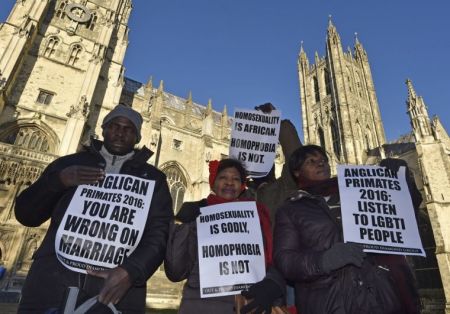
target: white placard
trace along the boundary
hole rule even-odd
[[[231,295],[238,294],[252,284],[263,279],[265,275],[265,267],[264,248],[260,223],[255,202],[230,202],[201,208],[201,214],[197,219],[198,255],[200,274],[200,286],[201,298]]]
[[[249,176],[257,178],[267,175],[271,169],[276,155],[276,151],[279,136],[281,111],[275,110],[268,114],[256,110],[236,109],[233,120],[231,134],[231,138],[229,156],[239,160],[244,163]]]
[[[341,203],[342,219],[345,242],[364,243],[365,251],[390,254],[411,255],[425,256],[417,226],[414,211],[405,176],[405,167],[401,167],[397,173],[383,167],[373,166],[361,166],[339,165],[337,169]]]
[[[60,262],[66,267],[76,272],[85,273],[87,268],[96,270],[113,268],[122,263],[124,259],[136,249],[143,234],[154,189],[155,181],[144,179],[129,175],[107,174],[104,180],[96,184],[78,186],[58,228],[55,241],[55,252]]]

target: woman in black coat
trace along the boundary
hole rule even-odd
[[[199,201],[184,203],[176,216],[178,223],[171,225],[164,264],[167,277],[172,281],[177,282],[187,279],[183,289],[181,302],[178,314],[222,314],[235,313],[236,306],[243,302],[237,302],[234,295],[205,298],[200,297],[200,273],[198,255],[196,218],[200,213],[200,208],[208,206],[232,202],[255,201],[251,199],[240,196],[245,189],[246,170],[239,161],[232,159],[224,159],[219,162],[211,161],[209,165],[211,193],[206,198]],[[269,312],[272,306],[284,293],[285,283],[281,275],[272,265],[272,234],[269,213],[264,205],[256,203],[257,210],[260,222],[264,245],[264,254],[267,270],[265,278],[261,281],[250,286],[249,290],[242,291],[244,297],[253,300],[242,308],[240,313],[260,313]]]
[[[352,314],[371,313],[376,314],[405,313],[419,313],[419,302],[412,275],[409,269],[404,256],[373,254],[366,254],[360,245],[353,243],[343,243],[340,202],[336,178],[330,178],[330,168],[326,153],[320,146],[309,145],[298,148],[292,155],[289,161],[289,168],[299,187],[297,195],[289,199],[277,210],[274,234],[274,260],[277,267],[283,274],[286,279],[295,283],[297,309],[302,314],[318,314],[333,313]]]

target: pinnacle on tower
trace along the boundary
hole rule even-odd
[[[301,41],[299,56],[300,57],[298,57],[301,63],[304,64],[308,64],[308,60],[305,52],[303,48],[303,41]]]
[[[222,113],[222,116],[225,116],[226,118],[227,114],[227,107],[225,103]]]
[[[191,104],[193,104],[192,91],[189,91],[188,97],[186,101],[186,103]]]
[[[334,27],[333,23],[332,22],[332,16],[330,13],[328,16],[328,28]]]
[[[409,79],[407,79],[406,82],[408,90],[408,100],[416,99],[417,97],[416,93],[412,84],[412,81]]]
[[[162,94],[164,90],[164,84],[163,80],[161,80],[158,88],[158,94]]]
[[[211,97],[208,101],[207,107],[206,110],[206,114],[209,115],[212,113],[212,101]]]
[[[411,125],[417,142],[419,142],[427,139],[427,137],[432,136],[432,131],[431,124],[427,110],[426,106],[422,97],[418,96],[417,95],[413,87],[411,80],[407,79],[406,82],[408,90],[408,98],[406,102],[407,106],[408,113],[410,117],[411,121]]]
[[[355,37],[355,44],[354,48],[355,52],[355,55],[361,58],[361,57],[364,58],[366,57],[366,53],[362,45],[359,40],[357,32],[354,33]]]
[[[331,15],[329,15],[329,19],[327,32],[327,36],[326,41],[327,41],[327,45],[333,44],[334,45],[339,45],[340,47],[340,37],[335,26],[333,24],[331,19]]]
[[[145,83],[145,88],[150,89],[148,90],[152,90],[153,86],[152,79],[153,81],[153,77],[151,76],[150,76],[146,84]]]

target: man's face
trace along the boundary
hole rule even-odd
[[[305,160],[300,168],[294,171],[297,183],[304,179],[311,181],[321,181],[330,178],[331,173],[330,172],[330,167],[326,157],[321,154],[321,153],[316,151],[312,154],[307,154]]]
[[[128,119],[124,117],[116,117],[109,122],[103,129],[104,144],[106,149],[112,154],[117,155],[125,155],[133,150],[134,146],[137,142],[137,135],[136,130],[132,122]]]

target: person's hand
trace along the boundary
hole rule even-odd
[[[258,106],[255,106],[254,109],[257,110],[262,111],[262,112],[267,114],[271,113],[272,110],[276,110],[276,108],[270,103],[266,103]]]
[[[99,294],[98,301],[106,305],[110,303],[117,304],[122,298],[132,285],[131,280],[127,271],[120,267],[116,267],[116,268],[104,270],[87,270],[87,274],[94,276],[99,277],[104,279],[104,284]]]
[[[177,220],[183,223],[187,223],[195,221],[197,217],[201,214],[199,205],[189,202],[187,203],[183,203],[179,211],[175,217]]]
[[[256,314],[271,313],[271,311],[274,301],[279,298],[283,295],[283,291],[273,280],[269,279],[263,279],[263,280],[254,284],[247,290],[244,290],[240,293],[247,299],[252,299],[249,303],[242,307],[241,312],[242,314],[249,313]]]
[[[320,262],[320,267],[326,274],[350,264],[359,267],[361,267],[366,254],[360,244],[352,243],[335,243],[331,248],[327,250],[323,253],[322,258]]]
[[[393,158],[386,158],[381,161],[379,165],[388,169],[395,173],[399,172],[398,171],[401,166],[406,166],[404,167],[408,168],[407,162],[401,159]]]
[[[64,186],[67,187],[75,186],[83,184],[93,184],[104,179],[105,175],[105,171],[103,169],[94,167],[82,166],[74,165],[63,169],[59,174],[59,177]]]

